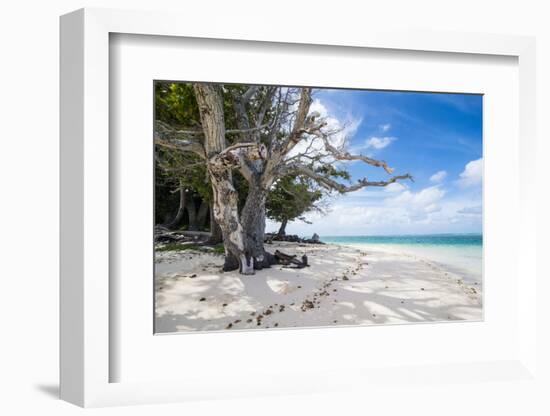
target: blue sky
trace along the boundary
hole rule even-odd
[[[360,153],[385,161],[395,169],[395,174],[410,173],[414,178],[414,183],[409,181],[386,188],[365,188],[356,192],[332,197],[326,202],[329,208],[325,214],[311,213],[306,216],[312,225],[297,221],[289,224],[287,232],[308,235],[316,232],[321,235],[377,235],[445,233],[480,233],[482,228],[482,95],[349,90],[316,90],[312,107],[330,120],[330,124],[344,129],[347,149],[354,153]],[[341,164],[351,173],[353,181],[366,177],[371,180],[387,179],[388,175],[381,169],[369,166],[361,162]],[[268,231],[276,229],[277,224],[268,222]]]

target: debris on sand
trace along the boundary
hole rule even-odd
[[[301,310],[304,311],[309,309],[313,309],[315,305],[314,304],[312,301],[305,299],[301,307]]]

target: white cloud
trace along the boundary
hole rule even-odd
[[[377,235],[400,234],[423,234],[447,232],[480,232],[482,216],[475,213],[481,210],[480,199],[472,194],[449,195],[441,185],[430,186],[416,191],[399,184],[389,188],[366,189],[348,194],[335,196],[326,215],[311,213],[305,215],[310,224],[299,221],[290,222],[286,232],[310,237],[314,232],[322,236],[339,235]],[[268,230],[278,230],[278,224],[268,221]]]
[[[481,215],[482,213],[482,206],[480,205],[476,205],[478,206],[473,206],[465,207],[457,211],[458,214],[467,215]]]
[[[341,148],[345,145],[348,138],[353,137],[362,122],[362,118],[355,118],[350,115],[341,120],[329,113],[327,107],[318,99],[314,99],[310,107],[310,113],[317,112],[327,123],[326,130],[337,132],[330,135],[329,140],[331,145],[337,148]],[[319,138],[312,136],[303,138],[293,149],[287,157],[292,157],[300,153],[304,153],[310,156],[318,155],[320,153],[326,153],[324,144]]]
[[[459,176],[458,184],[463,187],[468,187],[475,186],[481,184],[482,180],[483,170],[483,160],[481,157],[480,159],[474,160],[467,163],[463,172]]]
[[[401,184],[397,184],[393,189],[384,188],[384,195],[389,192],[391,196],[384,198],[375,198],[369,193],[360,197],[354,193],[339,197],[332,206],[328,215],[323,216],[313,212],[306,217],[313,224],[292,223],[291,231],[305,235],[314,232],[326,235],[353,235],[375,233],[383,234],[405,232],[409,232],[414,229],[418,232],[438,219],[434,217],[442,211],[442,204],[446,191],[436,186],[425,188],[417,192],[412,192]]]
[[[407,189],[407,188],[404,184],[397,182],[393,182],[395,183],[392,183],[383,188],[385,192],[390,193],[396,193],[401,192]]]
[[[430,181],[434,183],[440,183],[444,181],[447,176],[447,172],[443,170],[437,172],[430,177]]]
[[[391,126],[391,124],[387,123],[388,124],[383,124],[379,126],[379,127],[382,132],[386,132],[390,130]]]
[[[391,144],[392,142],[396,140],[396,138],[394,137],[375,137],[373,136],[365,141],[365,143],[363,147],[363,149],[374,149],[379,150],[384,148]]]
[[[430,204],[424,207],[424,212],[428,214],[431,213],[438,212],[442,209],[440,205],[433,203],[435,204]]]
[[[440,203],[445,195],[445,191],[437,186],[432,186],[415,193],[408,190],[403,192],[397,196],[387,200],[388,205],[394,209],[400,210],[407,219],[411,222],[429,222],[431,214],[441,211]]]
[[[444,190],[438,186],[433,186],[431,187],[425,188],[420,191],[415,193],[408,190],[395,197],[388,199],[388,203],[391,205],[398,206],[417,213],[421,212],[426,213],[434,212],[438,210],[438,204],[443,198],[445,194],[445,190]]]

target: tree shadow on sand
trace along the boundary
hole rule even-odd
[[[319,281],[307,282],[310,273],[300,274],[292,284],[303,289],[284,295],[276,294],[268,282],[269,276],[239,277],[242,289],[229,296],[210,300],[208,294],[218,294],[224,291],[222,282],[213,280],[202,283],[199,291],[191,296],[206,298],[203,302],[190,306],[184,312],[166,311],[156,316],[156,327],[158,332],[165,332],[223,330],[231,323],[231,329],[254,329],[300,327],[314,327],[348,325],[378,325],[383,324],[455,321],[464,321],[461,312],[476,307],[465,303],[441,304],[439,298],[432,296],[410,299],[414,290],[403,288],[383,288],[363,290],[352,280],[347,281],[337,280],[331,287],[334,292],[322,290],[328,294],[321,296],[314,295],[319,292]],[[258,325],[255,317],[274,304],[270,314]],[[314,306],[306,309],[300,308],[304,301],[309,299],[316,299]],[[194,302],[185,294],[180,302]],[[267,305],[264,299],[272,299],[273,304]],[[208,309],[210,313],[201,313],[201,309]],[[281,311],[280,305],[286,306]]]

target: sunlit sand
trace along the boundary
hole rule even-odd
[[[415,255],[384,248],[339,246],[334,244],[318,245],[290,243],[276,243],[267,246],[269,251],[280,249],[287,253],[308,256],[310,267],[298,269],[277,265],[257,272],[252,276],[240,275],[237,271],[222,273],[223,256],[190,251],[156,253],[156,314],[155,329],[157,333],[215,330],[234,330],[352,325],[366,325],[445,321],[470,321],[482,319],[482,293],[481,282],[466,282],[462,277],[436,262]]]

